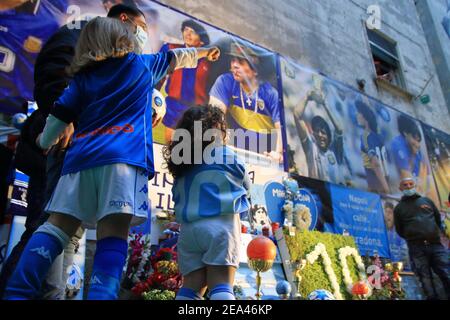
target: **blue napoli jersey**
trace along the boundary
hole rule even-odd
[[[73,142],[66,155],[63,168],[62,175],[76,172],[98,166],[116,163],[125,163],[146,169],[150,178],[154,174],[153,159],[152,136],[152,114],[151,101],[153,86],[167,73],[173,53],[169,52],[152,55],[138,55],[132,52],[122,58],[111,58],[97,64],[94,69],[78,73],[57,101],[51,113],[56,117],[67,123],[77,121],[77,127],[74,134]]]
[[[258,143],[257,149],[253,149],[247,144],[243,145],[235,144],[237,147],[260,153],[273,150],[270,146],[274,144],[276,137],[268,135],[265,131],[275,129],[275,123],[280,122],[280,112],[278,100],[278,92],[267,82],[260,84],[256,96],[247,96],[241,88],[240,84],[236,81],[231,73],[227,73],[218,77],[210,91],[210,96],[217,98],[227,106],[227,110],[229,125],[231,129],[242,129],[246,131],[249,137],[255,141],[266,138],[268,147],[261,151]]]
[[[248,211],[250,206],[247,196],[246,172],[244,164],[231,149],[225,146],[217,147],[211,152],[211,156],[215,159],[222,159],[221,163],[204,164],[195,165],[186,173],[182,176],[175,179],[172,190],[176,217],[178,222],[182,223],[187,222],[192,222],[203,218],[207,218],[230,214],[239,214]]]
[[[361,137],[361,144],[360,148],[363,161],[363,165],[365,169],[366,173],[366,177],[369,188],[376,190],[381,190],[382,188],[380,181],[376,175],[373,167],[371,161],[372,157],[377,157],[380,163],[385,160],[382,157],[384,145],[380,136],[380,135],[374,132],[365,132]]]
[[[65,14],[67,6],[67,0],[42,0],[35,5],[29,4],[26,9],[19,10],[19,8],[4,11],[0,11],[0,99],[5,98],[23,98],[29,100],[33,100],[33,80],[34,64],[36,57],[48,38],[59,28],[61,15]]]
[[[407,170],[411,172],[414,176],[418,176],[420,171],[421,164],[423,160],[422,154],[420,151],[413,155],[405,139],[401,134],[393,139],[391,146],[391,152],[394,158],[394,160],[397,170]]]

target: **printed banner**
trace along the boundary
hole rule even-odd
[[[376,194],[356,190],[330,184],[330,191],[333,204],[334,221],[333,225],[329,224],[324,228],[328,231],[339,234],[345,234],[347,231],[349,235],[353,236],[361,254],[364,255],[368,253],[373,256],[375,249],[380,257],[390,258],[390,254],[389,247],[383,215],[380,196]]]
[[[11,114],[21,112],[26,114],[27,107],[27,100],[33,100],[33,91],[34,83],[33,78],[34,68],[34,64],[38,54],[49,37],[64,23],[67,10],[69,4],[69,0],[43,0],[39,1],[12,1],[10,5],[2,5],[6,10],[0,10],[0,112]]]
[[[402,177],[412,176],[416,179],[419,192],[431,198],[435,203],[439,203],[421,127],[419,122],[408,116],[392,109],[378,101],[340,83],[281,58],[281,70],[283,82],[283,98],[285,111],[288,147],[288,158],[289,170],[311,178],[377,193],[399,196],[398,184]]]
[[[384,219],[385,223],[391,259],[394,263],[399,261],[403,262],[404,270],[411,270],[410,261],[408,252],[408,248],[405,240],[398,235],[395,228],[394,217],[394,209],[398,202],[398,201],[393,199],[387,198],[383,198],[382,203],[384,215]]]
[[[450,135],[422,123],[422,128],[424,135],[432,170],[438,191],[440,198],[441,209],[450,213]]]

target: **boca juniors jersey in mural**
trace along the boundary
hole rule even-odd
[[[244,149],[260,153],[274,150],[274,145],[276,141],[276,134],[268,134],[270,130],[275,130],[275,123],[280,122],[280,111],[278,101],[278,91],[266,82],[260,84],[254,95],[250,96],[246,95],[239,82],[236,81],[230,72],[219,77],[211,89],[210,95],[218,99],[226,105],[229,124],[230,129],[243,129],[246,133],[248,139],[235,139],[235,146]],[[250,141],[257,141],[258,143],[247,143]],[[267,141],[267,143],[259,143],[261,141]]]
[[[73,142],[66,155],[63,168],[62,175],[76,172],[98,166],[116,163],[125,163],[146,169],[149,177],[153,177],[152,114],[151,102],[153,87],[166,73],[174,54],[170,52],[153,55],[139,55],[131,53],[122,58],[114,58],[99,62],[97,67],[89,72],[82,72],[76,75],[57,102],[51,114],[64,122],[69,123],[77,120],[78,125],[75,131]]]
[[[210,70],[210,63],[204,58],[199,59],[197,68],[189,68],[177,69],[168,77],[163,89],[164,89],[166,95],[166,103],[167,109],[166,114],[163,120],[163,124],[170,128],[175,128],[178,121],[186,110],[190,107],[201,105],[205,105],[208,101],[209,97],[207,91],[207,82]],[[166,44],[161,48],[160,52],[166,52],[172,49],[180,48],[184,48],[187,46],[175,44]]]
[[[10,10],[0,11],[0,100],[20,98],[27,100],[33,100],[33,78],[34,62],[39,52],[46,41],[59,27],[62,16],[66,12],[67,4],[67,0],[56,0],[52,1],[42,0],[41,1],[27,2],[25,4]],[[2,112],[14,113],[21,110],[14,110],[14,106],[9,105],[4,101],[0,107]]]
[[[239,214],[248,211],[250,207],[247,197],[247,176],[244,163],[231,149],[225,146],[221,146],[213,149],[210,155],[206,155],[204,164],[195,165],[187,172],[183,176],[176,178],[172,189],[175,206],[175,214],[178,222],[182,223],[187,222],[192,222],[204,218],[212,217],[229,214]]]

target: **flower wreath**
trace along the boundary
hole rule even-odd
[[[338,250],[339,254],[339,260],[342,267],[343,279],[345,285],[348,292],[352,294],[353,284],[354,286],[353,280],[351,277],[349,268],[347,262],[347,257],[352,256],[353,257],[358,269],[359,277],[358,282],[365,282],[369,289],[369,293],[365,296],[370,296],[371,293],[370,286],[367,281],[367,277],[364,264],[361,257],[358,252],[356,248],[346,246]]]
[[[338,300],[343,300],[343,298],[340,291],[340,287],[338,282],[334,271],[332,267],[332,263],[330,258],[323,243],[318,243],[315,247],[313,251],[306,255],[306,259],[309,264],[313,264],[321,255],[325,269],[325,271],[331,283],[332,288],[334,296]]]

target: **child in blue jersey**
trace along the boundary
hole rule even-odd
[[[181,226],[177,249],[179,267],[184,279],[183,286],[177,294],[177,300],[201,300],[207,286],[210,290],[210,300],[234,300],[233,287],[235,272],[239,264],[239,254],[241,230],[240,214],[249,210],[247,196],[249,181],[244,164],[230,148],[225,145],[226,129],[224,113],[217,107],[206,106],[189,108],[178,123],[172,142],[165,148],[164,153],[169,172],[174,176],[173,195],[176,217]]]
[[[141,49],[145,43],[146,34],[140,26],[128,26],[115,19],[98,17],[90,21],[82,30],[71,67],[74,78],[56,103],[48,118],[43,133],[37,138],[37,143],[42,149],[47,149],[58,142],[59,136],[70,123],[76,121],[77,125],[71,146],[67,152],[58,184],[45,210],[51,214],[49,220],[35,232],[26,247],[16,269],[7,286],[5,294],[5,299],[32,299],[36,296],[53,261],[61,252],[82,222],[97,225],[97,245],[88,299],[113,299],[117,298],[122,271],[126,260],[129,227],[133,219],[139,223],[148,216],[148,179],[153,176],[152,126],[160,120],[152,117],[152,94],[154,85],[168,72],[181,67],[194,67],[201,56],[215,61],[220,53],[217,48],[205,49],[180,49],[154,55],[140,55]]]

